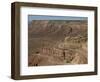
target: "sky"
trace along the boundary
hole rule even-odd
[[[28,22],[31,22],[33,20],[87,20],[87,17],[77,17],[65,16],[52,16],[40,15],[28,15]]]

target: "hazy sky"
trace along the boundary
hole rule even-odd
[[[31,22],[33,20],[87,20],[87,17],[77,17],[65,16],[52,16],[40,15],[28,15],[28,22]]]

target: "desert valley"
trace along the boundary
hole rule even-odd
[[[82,64],[86,64],[88,63],[88,59],[87,44],[88,38],[87,30],[88,32],[87,25],[87,20],[32,20],[30,24],[29,22],[28,29],[28,66],[42,66],[59,65],[67,65]]]

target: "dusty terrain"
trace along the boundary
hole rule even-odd
[[[31,66],[41,66],[54,65],[75,64],[87,64],[88,59],[87,50],[87,21],[85,20],[53,20],[34,20],[27,26],[29,26],[28,29],[28,65]]]

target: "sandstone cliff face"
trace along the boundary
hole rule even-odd
[[[28,27],[28,56],[29,54],[28,61],[29,59],[28,64],[30,66],[37,66],[54,65],[73,64],[84,64],[88,63],[87,60],[87,28],[87,21],[79,20],[81,21],[62,20],[35,20],[31,22]]]

